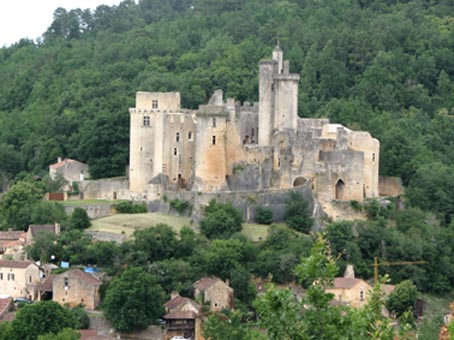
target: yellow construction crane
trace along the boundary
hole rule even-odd
[[[424,264],[428,262],[424,261],[401,261],[391,262],[387,261],[378,263],[378,257],[374,257],[374,264],[369,265],[374,267],[374,283],[376,284],[378,281],[378,267],[381,266],[388,266],[405,265]]]

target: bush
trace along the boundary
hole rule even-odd
[[[235,233],[241,231],[242,227],[242,217],[240,212],[229,203],[221,204],[223,203],[218,203],[213,199],[204,210],[205,218],[200,223],[201,232],[209,238],[214,238],[227,239]]]
[[[273,213],[272,209],[266,207],[260,206],[259,205],[256,209],[255,214],[255,221],[260,224],[270,225],[273,221]]]
[[[91,223],[87,213],[84,209],[76,207],[72,213],[70,217],[70,221],[69,222],[70,228],[77,229],[85,229],[90,227]]]
[[[177,211],[180,215],[184,213],[187,210],[191,208],[191,204],[188,201],[184,200],[174,199],[170,201],[170,206]]]
[[[313,220],[310,213],[309,209],[309,205],[301,192],[290,192],[287,198],[286,203],[286,207],[284,217],[285,221],[288,225],[291,228],[301,232],[308,233],[311,229],[313,225]]]
[[[145,204],[137,204],[127,201],[129,202],[122,202],[118,203],[113,206],[117,213],[124,214],[147,213],[147,208]]]
[[[71,309],[71,310],[75,317],[76,317],[78,324],[77,328],[80,329],[88,329],[90,321],[87,313],[83,307],[82,306],[78,306]]]

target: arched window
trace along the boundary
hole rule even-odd
[[[343,180],[341,179],[339,179],[336,184],[335,191],[335,198],[338,200],[343,200],[344,198],[344,190],[345,184]]]

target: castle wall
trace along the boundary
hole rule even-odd
[[[334,200],[353,200],[362,201],[364,197],[364,182],[363,178],[364,158],[363,152],[351,150],[337,150],[335,151],[321,152],[320,157],[321,161],[324,162],[324,168],[322,172],[316,176],[316,183],[315,190],[320,200],[328,202]]]
[[[222,107],[220,107],[214,112],[201,112],[197,115],[196,138],[197,142],[195,152],[195,169],[194,190],[206,192],[213,191],[221,191],[227,189],[226,178],[227,173],[226,164],[226,135],[228,114],[222,111]]]
[[[108,200],[119,199],[129,199],[133,198],[130,190],[129,189],[130,183],[127,178],[110,178],[112,179],[88,180],[84,181],[80,183],[79,188],[82,196],[83,194],[83,199],[104,199]]]
[[[174,189],[187,188],[192,180],[193,176],[195,149],[195,123],[191,114],[180,113],[171,113],[166,115],[164,134],[165,134],[164,141],[163,174],[168,176],[168,185]]]
[[[371,136],[368,132],[358,131],[352,131],[349,135],[350,148],[360,151],[364,153],[364,187],[365,197],[379,197],[379,153],[380,145],[378,140],[371,137]]]

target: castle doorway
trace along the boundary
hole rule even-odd
[[[335,189],[335,198],[338,200],[343,200],[344,198],[344,190],[345,184],[343,180],[341,179],[340,178],[337,182]]]
[[[298,177],[294,180],[293,185],[295,187],[296,187],[304,185],[307,181],[307,179],[303,177]]]

